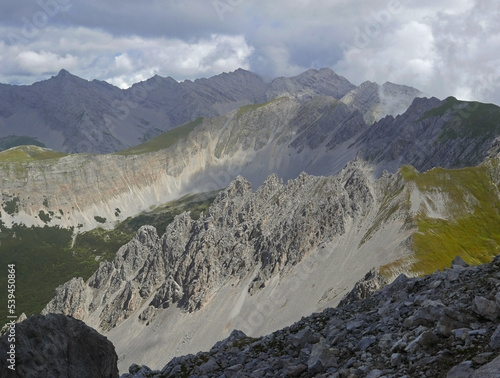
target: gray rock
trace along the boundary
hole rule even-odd
[[[500,349],[500,324],[493,333],[490,339],[490,345],[493,350],[496,350]]]
[[[370,371],[369,371],[367,375],[366,374],[366,378],[378,378],[383,376],[384,374],[383,370],[375,369]]]
[[[447,280],[451,282],[455,282],[459,280],[460,279],[461,271],[457,268],[460,266],[456,266],[455,269],[450,270],[446,271],[447,279]]]
[[[473,370],[471,361],[466,361],[456,366],[451,369],[450,370],[447,375],[447,378],[471,378],[474,373],[474,368]]]
[[[46,377],[118,377],[117,356],[114,347],[111,342],[81,321],[73,318],[58,314],[48,314],[44,316],[38,315],[32,316],[15,326],[15,365],[18,376],[27,378]],[[4,375],[8,370],[6,358],[11,344],[8,340],[8,333],[0,338],[0,350],[3,357],[0,361],[0,368]]]
[[[427,326],[432,326],[437,323],[440,318],[444,315],[444,307],[437,305],[431,305],[419,308],[414,314],[410,316],[404,321],[403,325],[408,328],[415,328],[422,325]]]
[[[208,374],[213,373],[220,369],[220,367],[217,362],[214,358],[212,358],[200,366],[199,370],[201,374]]]
[[[354,287],[349,294],[348,294],[340,301],[339,306],[343,306],[358,300],[366,299],[372,294],[380,289],[387,284],[387,280],[381,276],[379,272],[375,269],[372,269],[366,274],[364,278],[356,283]]]
[[[301,348],[306,344],[314,344],[319,342],[320,341],[320,337],[319,336],[314,334],[308,326],[290,338],[291,342],[293,345]]]
[[[452,269],[458,269],[470,266],[461,258],[461,257],[457,255],[453,260],[451,264]]]
[[[307,363],[308,367],[309,374],[316,374],[324,371],[329,368],[338,366],[337,360],[334,352],[330,348],[327,344],[323,343],[318,343],[313,346]]]
[[[366,336],[361,339],[358,345],[358,348],[362,351],[366,351],[370,346],[376,342],[377,338],[374,336]]]
[[[301,364],[294,366],[290,366],[286,368],[285,369],[285,374],[291,377],[298,377],[308,369],[307,365],[303,364]]]
[[[394,353],[391,355],[390,362],[392,367],[396,367],[400,366],[403,360],[403,355],[400,353]]]
[[[500,356],[499,356],[494,359],[494,360],[478,369],[474,373],[471,377],[474,378],[499,378],[500,376]]]
[[[440,340],[433,332],[427,331],[421,334],[418,338],[418,343],[425,349],[431,348],[432,347],[439,343]]]
[[[500,306],[494,301],[489,300],[481,296],[476,296],[474,299],[472,308],[474,312],[475,312],[481,316],[490,320],[496,320],[500,313]]]

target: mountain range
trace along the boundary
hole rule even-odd
[[[247,105],[218,117],[196,119],[139,145],[111,154],[77,154],[69,155],[35,146],[21,146],[0,152],[0,170],[2,174],[2,204],[0,211],[3,224],[46,225],[79,228],[83,231],[100,226],[107,227],[150,208],[193,192],[207,192],[226,187],[235,176],[242,175],[257,187],[272,173],[285,180],[295,178],[302,172],[315,175],[330,175],[338,173],[346,164],[357,156],[374,165],[374,176],[379,177],[385,169],[392,173],[407,163],[422,171],[435,167],[458,168],[477,165],[486,158],[495,156],[500,149],[500,108],[494,105],[460,101],[451,97],[441,101],[436,98],[416,98],[404,113],[395,117],[388,115],[371,125],[366,124],[362,113],[329,96],[319,96],[308,100],[298,101],[289,97],[280,97],[263,104]]]
[[[44,139],[27,131],[15,136],[5,133],[11,140],[61,141],[58,151],[41,146],[18,146],[0,152],[2,179],[1,228],[5,230],[23,225],[32,229],[65,229],[77,234],[100,227],[111,231],[116,225],[164,203],[191,193],[216,193],[216,197],[198,217],[184,211],[163,229],[146,225],[108,261],[102,261],[90,277],[76,277],[58,287],[42,314],[61,313],[85,322],[108,337],[117,349],[119,370],[123,372],[137,360],[156,369],[175,356],[209,349],[215,342],[231,334],[235,328],[254,338],[291,324],[299,318],[336,305],[368,271],[375,270],[380,278],[377,288],[401,275],[420,276],[448,267],[457,254],[468,264],[488,263],[500,250],[500,108],[493,104],[421,97],[417,89],[388,83],[381,86],[368,82],[356,87],[329,69],[311,70],[292,78],[278,78],[267,84],[246,70],[181,84],[158,76],[124,91],[101,82],[88,82],[63,71],[56,77],[27,87],[0,87],[0,98],[16,98],[16,108],[5,106],[0,114],[5,125],[29,114],[41,125],[42,113],[55,118],[44,126],[57,131],[59,137]],[[125,101],[127,117],[108,118],[113,100]],[[74,117],[84,107],[93,114],[93,126],[74,123]],[[34,100],[38,89],[44,96],[68,91],[58,104]],[[75,127],[96,138],[78,137],[75,146],[66,131]],[[111,153],[70,153],[84,147],[99,152],[101,141]],[[132,103],[132,93],[147,85],[149,89]],[[137,145],[163,129],[167,131]],[[117,97],[101,94],[102,87]]]
[[[136,145],[166,131],[200,117],[210,117],[219,116],[244,105],[262,103],[284,95],[290,96],[299,101],[306,101],[316,96],[329,96],[344,102],[354,110],[359,108],[369,122],[388,114],[396,114],[405,110],[411,100],[422,92],[412,88],[388,83],[381,86],[368,82],[357,87],[327,68],[319,70],[310,70],[292,78],[278,78],[269,83],[264,82],[260,77],[250,72],[240,69],[230,73],[224,73],[207,79],[187,80],[179,83],[170,77],[164,78],[157,75],[145,81],[138,83],[127,89],[120,89],[100,80],[86,81],[62,69],[57,76],[28,86],[0,85],[0,138],[15,137],[29,138],[49,148],[66,153],[110,153]]]

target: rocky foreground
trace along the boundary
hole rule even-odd
[[[388,286],[369,297],[370,292],[379,285],[379,276],[370,274],[355,287],[353,291],[339,307],[309,316],[290,326],[261,338],[250,338],[240,331],[235,331],[226,339],[214,345],[210,351],[174,358],[160,371],[152,371],[146,366],[132,365],[123,378],[156,377],[313,377],[482,377],[500,377],[500,255],[487,265],[469,267],[459,258],[454,260],[452,268],[423,278],[408,278],[401,276]]]

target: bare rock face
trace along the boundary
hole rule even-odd
[[[382,85],[373,82],[367,81],[350,91],[340,100],[351,108],[359,110],[363,115],[366,123],[371,124],[388,115],[396,116],[405,112],[415,98],[424,95],[419,90],[407,86],[394,84],[387,82]]]
[[[323,68],[319,70],[311,69],[299,75],[289,78],[281,77],[273,80],[266,91],[266,96],[268,100],[285,95],[292,96],[300,101],[308,100],[315,96],[330,96],[339,99],[356,87],[343,77],[338,75],[330,69]]]
[[[206,214],[194,222],[187,212],[177,216],[160,238],[152,226],[142,226],[134,239],[119,250],[114,262],[104,262],[85,285],[81,279],[74,279],[58,288],[54,297],[43,312],[59,312],[72,315],[80,319],[98,316],[100,329],[109,330],[134,313],[147,302],[155,309],[166,308],[174,304],[188,311],[194,311],[204,306],[215,292],[230,279],[240,279],[255,270],[255,275],[248,290],[250,294],[257,292],[273,276],[285,274],[293,266],[301,261],[322,242],[330,240],[335,236],[342,235],[349,220],[367,213],[374,202],[371,186],[365,173],[356,164],[352,164],[335,177],[314,177],[303,174],[285,184],[275,175],[271,175],[263,185],[254,193],[249,182],[240,176],[233,180],[227,189],[220,193]],[[146,319],[151,310],[146,310],[141,316]]]
[[[55,311],[52,310],[63,308],[62,313],[77,319],[83,319],[87,312],[85,307],[86,307],[87,288],[82,278],[74,278],[66,283],[64,287],[58,287],[59,291],[56,296],[56,300],[54,301],[42,311],[42,315],[46,315]]]
[[[0,368],[2,376],[17,376],[26,378],[51,377],[113,378],[118,376],[117,362],[118,358],[111,342],[97,332],[80,321],[60,314],[49,314],[45,316],[38,315],[30,317],[15,326],[15,373],[8,375],[9,370],[5,355],[9,353],[11,343],[8,339],[9,333],[0,338],[0,348],[2,356],[0,362]]]
[[[382,276],[380,274],[377,269],[372,269],[366,274],[364,278],[356,283],[354,287],[351,291],[339,304],[339,306],[343,306],[356,301],[365,299],[369,297],[374,293],[378,291],[388,283],[386,279]]]

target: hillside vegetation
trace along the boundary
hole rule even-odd
[[[435,271],[449,266],[454,257],[458,255],[466,262],[473,265],[490,262],[494,256],[500,254],[500,196],[498,178],[500,159],[490,159],[478,166],[452,170],[436,168],[424,173],[418,173],[414,168],[406,166],[401,169],[401,173],[406,181],[411,184],[415,184],[421,194],[428,198],[427,205],[422,206],[414,217],[418,230],[413,236],[414,261],[411,265],[411,272],[415,274],[429,274]],[[385,271],[395,266],[409,262],[399,261],[384,267]],[[437,198],[446,198],[446,204],[439,204]],[[442,217],[430,215],[439,211],[443,212]]]

